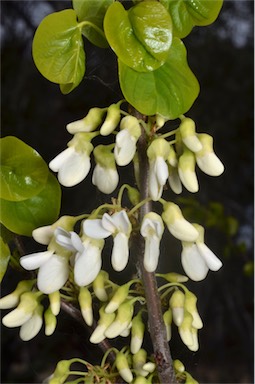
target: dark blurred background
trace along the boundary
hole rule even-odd
[[[208,226],[206,233],[206,243],[222,259],[224,266],[219,272],[210,274],[203,282],[189,283],[189,287],[198,295],[199,310],[204,322],[204,327],[200,332],[200,350],[196,353],[189,352],[176,335],[176,341],[171,341],[173,357],[182,360],[187,368],[200,383],[253,383],[253,377],[253,136],[253,1],[240,1],[225,0],[220,16],[210,27],[196,28],[184,41],[188,51],[188,60],[191,68],[200,81],[201,89],[199,97],[187,115],[196,121],[198,132],[206,132],[214,136],[215,150],[225,165],[225,174],[215,179],[198,172],[200,190],[193,201],[192,194],[184,193],[183,208],[186,215],[192,221],[199,217],[199,222]],[[87,66],[85,79],[75,91],[65,96],[60,93],[57,85],[50,83],[40,75],[34,65],[31,54],[31,46],[35,29],[43,18],[51,12],[71,7],[71,1],[1,1],[1,123],[2,137],[13,134],[35,148],[48,162],[65,148],[71,137],[65,129],[67,123],[83,117],[92,106],[104,107],[122,98],[117,79],[117,67],[113,53],[107,49],[98,49],[85,40],[85,49],[87,53]],[[89,335],[66,315],[61,313],[56,333],[49,339],[41,332],[33,341],[23,342],[18,337],[18,329],[1,328],[2,383],[40,383],[52,372],[58,360],[80,355],[87,360],[99,360],[98,350],[87,343]],[[91,172],[85,182],[72,188],[63,188],[63,193],[61,214],[79,214],[90,210],[106,199],[90,184]],[[181,273],[179,244],[165,233],[160,268],[164,271],[173,268]],[[9,270],[2,283],[2,295],[12,292],[20,276]],[[28,253],[41,249],[32,239],[23,238]],[[130,177],[130,171],[125,168],[121,171],[121,178]],[[172,255],[176,253],[174,263],[168,254],[170,248]],[[169,191],[165,193],[171,200],[176,199]],[[109,269],[111,276],[117,279],[121,278]],[[129,266],[123,279],[128,279]],[[110,268],[106,259],[104,268]]]

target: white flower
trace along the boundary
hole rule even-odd
[[[96,164],[96,165],[93,172],[92,179],[92,183],[102,192],[106,194],[109,194],[113,192],[116,188],[118,184],[119,180],[119,176],[116,167],[114,168],[110,168],[101,166],[100,164]]]
[[[128,217],[126,211],[123,210],[115,213],[111,216],[106,213],[103,215],[102,219],[86,220],[83,223],[83,230],[86,235],[93,238],[98,239],[103,239],[113,235],[114,241],[111,260],[113,268],[117,271],[121,271],[126,267],[128,260],[129,255],[129,251],[128,242],[132,227]]]
[[[116,142],[115,146],[114,151],[116,162],[119,166],[124,166],[130,163],[135,155],[136,149],[136,144],[141,134],[141,130],[140,125],[137,119],[133,116],[125,116],[121,121],[120,127],[121,131],[117,134],[116,138]]]
[[[164,212],[162,213],[162,217],[168,228],[171,234],[178,239],[184,241],[194,241],[198,238],[199,234],[196,228],[184,218],[180,209],[176,204],[170,202],[163,205]]]
[[[67,232],[61,228],[57,228],[55,232],[56,242],[67,249],[75,253],[74,264],[74,279],[77,285],[81,286],[85,286],[93,282],[100,271],[102,262],[101,257],[101,252],[103,247],[104,241],[96,241],[88,237],[87,237],[82,241],[80,237],[74,232]]]
[[[35,253],[24,256],[20,258],[20,263],[22,267],[28,270],[33,270],[39,268],[37,279],[37,283],[39,290],[46,294],[52,293],[62,288],[66,282],[69,275],[68,258],[57,254],[52,250],[47,250],[47,251]]]
[[[55,172],[58,172],[58,179],[60,183],[64,186],[69,187],[73,186],[81,182],[86,177],[89,172],[91,166],[90,159],[90,154],[93,149],[93,145],[89,142],[93,138],[93,134],[81,133],[77,133],[73,138],[68,144],[68,148],[55,157],[49,164],[49,168]]]
[[[201,150],[195,153],[197,165],[203,172],[211,176],[218,176],[222,174],[224,170],[224,165],[216,155],[214,152],[213,147],[213,139],[210,135],[206,134],[199,134],[198,137],[203,146]]]
[[[198,183],[198,182],[195,171],[195,163],[196,165],[194,153],[190,151],[190,150],[186,148],[181,156],[180,156],[178,164],[178,171],[180,179],[182,183],[188,191],[193,193],[197,192],[199,188]]]
[[[153,212],[150,212],[144,216],[142,223],[140,232],[145,239],[144,265],[145,269],[149,272],[154,272],[157,268],[160,251],[159,246],[160,248],[160,243],[164,230],[164,225],[161,216]]]
[[[149,173],[149,194],[153,201],[155,201],[159,200],[161,196],[163,191],[163,187],[165,184],[168,178],[168,167],[163,157],[158,156],[155,160],[150,162]]]
[[[147,153],[149,160],[149,193],[151,198],[155,201],[159,200],[161,196],[163,191],[163,187],[167,181],[168,175],[168,167],[166,161],[170,153],[170,146],[166,140],[161,138],[158,138],[153,141],[148,148]]]
[[[206,276],[209,270],[215,271],[219,270],[222,266],[222,262],[218,258],[203,242],[204,230],[201,226],[197,225],[195,226],[199,233],[199,237],[195,243],[189,242],[182,242],[183,248],[181,258],[182,265],[185,272],[191,279],[195,281],[199,281],[203,280]]]

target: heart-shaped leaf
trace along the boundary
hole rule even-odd
[[[75,11],[71,9],[67,9],[59,12],[56,12],[45,17],[37,29],[34,37],[32,49],[34,61],[38,69],[45,78],[52,82],[60,84],[68,84],[71,90],[77,86],[81,81],[85,72],[85,54],[83,44],[81,29],[78,24]]]
[[[148,1],[139,3],[126,11],[122,4],[118,2],[113,3],[107,10],[104,21],[104,28],[107,39],[111,47],[122,62],[133,69],[140,72],[146,72],[154,70],[164,64],[168,56],[168,52],[171,46],[172,38],[172,22],[169,14],[163,5],[156,1]]]
[[[187,36],[191,31],[194,26],[205,26],[210,24],[214,22],[217,18],[223,4],[223,0],[160,0],[169,12],[171,16],[173,24],[173,33],[175,37],[183,38]]]
[[[0,183],[1,181],[0,197],[6,199],[6,200],[17,201],[23,200],[31,197],[39,193],[44,187],[47,181],[49,171],[47,165],[40,155],[31,147],[16,137],[8,136],[0,139],[1,150],[0,159],[1,168],[0,169]]]
[[[0,220],[3,225],[11,231],[20,235],[30,236],[33,230],[38,227],[50,224],[56,220],[59,214],[61,198],[61,189],[57,180],[50,172],[49,175],[48,180],[43,190],[37,195],[29,199],[17,202],[1,199],[0,201],[1,211]]]
[[[104,17],[108,7],[112,4],[114,0],[73,0],[73,7],[78,17],[79,22],[89,22],[82,27],[82,34],[93,44],[102,48],[108,47],[108,43],[105,37],[103,29],[103,23]]]
[[[153,115],[157,113],[169,119],[174,119],[188,111],[199,94],[199,84],[195,76],[188,65],[187,60],[186,48],[180,39],[174,38],[169,54],[168,59],[163,66],[153,72],[139,73],[126,65],[119,60],[119,73],[120,85],[125,99],[141,113],[147,115]]]

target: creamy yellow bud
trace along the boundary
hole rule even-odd
[[[109,338],[113,338],[116,337],[126,329],[129,325],[132,319],[134,308],[134,304],[129,301],[123,303],[119,306],[117,314],[115,319],[113,323],[107,328],[105,332],[105,336]]]
[[[173,361],[173,364],[174,368],[176,371],[181,373],[185,371],[185,367],[181,361],[177,359]]]
[[[192,325],[195,328],[200,329],[204,326],[203,325],[202,321],[198,313],[196,304],[197,302],[197,298],[192,292],[188,291],[185,294],[184,308],[191,314],[193,318]]]
[[[160,274],[160,276],[164,278],[166,280],[171,283],[180,282],[180,283],[188,281],[188,277],[177,273],[171,272],[170,273],[164,274]]]
[[[177,167],[178,163],[178,161],[176,153],[172,145],[169,145],[169,154],[167,158],[168,163],[173,167]]]
[[[115,319],[115,315],[116,314],[112,313],[109,314],[105,312],[105,304],[104,306],[100,308],[99,313],[100,317],[97,326],[93,332],[90,338],[90,342],[96,344],[104,340],[106,336],[105,335],[105,331]]]
[[[147,371],[143,370],[143,368],[142,368],[146,362],[147,358],[147,352],[143,349],[141,348],[138,352],[133,355],[133,365],[134,369],[142,376],[145,377],[150,373]]]
[[[53,334],[55,330],[57,324],[57,320],[55,315],[52,312],[51,308],[50,307],[44,312],[45,328],[45,335],[48,336]]]
[[[193,120],[189,118],[183,118],[179,128],[182,140],[184,143],[191,151],[196,152],[200,151],[202,149],[202,145],[200,141],[197,136],[195,128],[195,124]]]
[[[108,313],[112,313],[116,311],[123,302],[124,302],[128,295],[131,283],[127,283],[117,288],[117,289],[114,294],[107,306],[106,305],[105,312]]]
[[[163,320],[166,328],[167,337],[167,341],[170,341],[171,339],[172,334],[171,330],[172,318],[172,312],[170,308],[165,312],[164,312],[163,316]]]
[[[197,192],[199,188],[198,183],[197,176],[196,178],[195,168],[196,162],[194,154],[187,148],[185,148],[183,153],[180,157],[178,163],[178,172],[180,179],[182,183],[188,191],[193,193]]]
[[[133,376],[131,370],[130,370],[127,358],[122,352],[119,352],[116,357],[115,364],[116,362],[116,367],[120,375],[125,381],[129,383],[133,380]]]
[[[158,129],[164,126],[164,125],[167,120],[168,119],[163,116],[159,114],[156,114],[156,125]]]
[[[18,305],[20,298],[21,295],[25,292],[30,290],[34,284],[34,281],[32,280],[22,280],[24,281],[20,281],[13,292],[5,296],[0,299],[0,309],[6,309],[13,308]]]
[[[105,113],[105,109],[97,108],[99,107],[95,107],[90,109],[88,113],[83,119],[75,121],[66,125],[68,126],[66,126],[68,132],[73,134],[79,132],[91,132],[93,131],[102,123],[103,117]]]
[[[194,343],[192,331],[192,324],[193,318],[191,314],[189,312],[185,311],[184,313],[184,317],[182,322],[178,329],[179,333],[184,344],[190,348]]]
[[[51,310],[54,315],[57,316],[59,314],[60,310],[61,303],[60,292],[58,291],[56,291],[48,295],[50,303]]]
[[[79,303],[81,310],[82,315],[87,325],[91,326],[93,323],[93,318],[92,299],[91,294],[87,287],[81,287],[80,290],[78,298]]]
[[[180,290],[178,288],[172,295],[169,301],[169,305],[172,310],[173,319],[174,323],[178,326],[180,326],[183,320],[184,314],[184,305],[185,297],[184,293]]]
[[[137,118],[133,116],[125,116],[121,121],[120,125],[120,129],[122,130],[124,129],[129,131],[130,135],[134,137],[137,141],[141,134],[141,128],[139,122]]]
[[[17,308],[16,308],[3,317],[2,322],[6,327],[17,327],[22,325],[32,317],[34,311],[38,305],[38,302],[36,297],[34,293],[30,292],[24,292],[20,297],[20,302]]]
[[[107,111],[107,115],[105,120],[100,129],[100,134],[104,136],[111,134],[118,125],[121,117],[120,110],[120,106],[118,102],[117,104],[113,104],[108,107]]]
[[[203,172],[211,176],[218,176],[222,174],[224,170],[224,166],[220,160],[216,155],[214,152],[213,147],[213,139],[210,135],[206,134],[199,134],[198,137],[202,145],[202,149],[199,151],[195,153],[197,165]]]
[[[138,352],[142,345],[144,336],[145,326],[143,321],[142,318],[141,312],[139,312],[132,320],[131,336],[130,349],[132,354],[134,354]]]
[[[49,384],[60,384],[64,383],[66,379],[69,375],[70,366],[72,362],[73,361],[67,360],[61,360],[63,361],[59,361],[54,372],[52,377],[49,382]]]
[[[100,301],[104,301],[103,302],[108,300],[108,296],[105,289],[105,284],[109,277],[109,274],[105,271],[101,270],[94,281],[93,282],[93,289],[96,296]]]

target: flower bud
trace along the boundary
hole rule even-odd
[[[119,352],[116,357],[115,364],[116,362],[116,367],[120,375],[126,382],[130,383],[133,379],[133,375],[129,367],[128,361],[126,356],[121,352]]]
[[[128,295],[130,286],[132,284],[129,282],[125,284],[119,287],[118,287],[110,301],[106,307],[105,310],[106,313],[112,313],[116,311],[123,302],[124,302]]]
[[[105,336],[109,338],[112,338],[116,337],[128,327],[132,319],[134,309],[134,305],[135,304],[130,301],[128,301],[123,303],[119,306],[117,314],[115,319],[113,323],[107,328],[105,332]]]
[[[193,318],[191,314],[185,310],[183,320],[181,324],[178,329],[180,336],[184,344],[190,348],[193,344],[194,343],[193,336],[191,329],[192,329],[192,324]]]
[[[110,194],[114,191],[118,184],[119,178],[118,173],[116,167],[114,155],[111,151],[111,146],[98,145],[94,150],[94,156],[97,164],[94,169],[92,177],[92,183],[102,192],[106,194]]]
[[[100,129],[100,133],[102,136],[106,136],[112,133],[114,130],[118,125],[121,117],[120,110],[120,105],[118,102],[117,104],[113,104],[108,107],[107,111],[107,115],[105,120]]]
[[[145,377],[138,375],[140,376],[137,376],[133,382],[133,384],[146,384],[151,382],[149,381],[145,378]]]
[[[143,349],[141,348],[138,352],[133,355],[133,367],[141,376],[145,377],[150,373],[142,368],[146,362],[147,356],[147,352]]]
[[[135,139],[137,141],[141,135],[141,128],[139,122],[137,118],[133,116],[125,116],[121,121],[120,125],[120,129],[123,130],[128,130],[131,136],[133,136]]]
[[[200,141],[197,136],[195,129],[195,124],[193,120],[185,117],[181,122],[179,128],[182,140],[187,147],[193,152],[197,152],[201,150],[202,149],[202,145]]]
[[[55,379],[59,379],[59,382],[57,383],[61,384],[64,383],[69,374],[69,370],[72,363],[72,361],[70,360],[61,360],[63,361],[59,361],[57,365],[52,378],[49,383],[50,384],[56,383],[52,381]]]
[[[95,107],[90,109],[87,115],[82,119],[67,124],[66,128],[69,133],[74,134],[78,132],[91,132],[93,131],[102,123],[103,117],[105,113],[105,109]]]
[[[80,290],[78,298],[79,303],[81,310],[82,315],[84,320],[88,326],[92,326],[93,322],[93,317],[92,302],[92,298],[90,292],[87,287],[80,287]]]
[[[6,309],[13,308],[18,305],[20,298],[21,295],[25,292],[30,290],[34,284],[34,281],[32,280],[22,280],[24,281],[20,281],[17,286],[13,292],[5,296],[0,299],[0,309]]]
[[[163,116],[159,114],[156,114],[156,125],[158,129],[159,129],[164,126],[164,125],[167,120],[168,119]]]
[[[32,314],[31,318],[21,325],[20,332],[19,334],[21,339],[24,341],[28,341],[35,337],[39,332],[42,326],[43,322],[42,316],[43,310],[44,309],[42,305],[40,303],[35,309]]]
[[[185,384],[200,384],[187,372],[185,372],[186,380],[185,379]]]
[[[172,334],[171,330],[172,318],[172,310],[170,308],[165,312],[164,312],[163,316],[163,320],[166,328],[167,340],[168,341],[172,340],[171,339]]]
[[[143,342],[145,327],[144,323],[142,319],[141,312],[140,312],[133,318],[132,322],[131,335],[130,349],[132,354],[134,354],[138,352],[141,348]]]
[[[174,193],[179,194],[182,192],[182,186],[178,172],[178,169],[169,165],[168,166],[168,170],[169,174],[168,176],[168,180],[170,187]]]
[[[169,144],[166,140],[161,138],[158,138],[153,141],[152,142],[148,148],[147,153],[149,160],[154,160],[158,157],[162,157],[166,161],[168,157],[170,152],[170,148]]]
[[[198,313],[196,304],[197,302],[197,298],[192,292],[188,291],[186,293],[185,291],[185,296],[184,307],[192,316],[193,317],[192,326],[197,329],[201,329],[203,326],[202,320],[201,319]]]
[[[191,223],[190,223],[184,218],[180,209],[176,204],[170,202],[163,205],[164,212],[162,213],[162,217],[166,224],[171,234],[178,239],[184,241],[195,241],[198,237],[198,232]]]
[[[178,164],[178,172],[180,179],[182,183],[188,191],[193,193],[197,192],[199,188],[198,183],[197,177],[195,171],[195,167],[196,163],[194,154],[189,150],[190,149],[185,148],[183,154],[180,156]]]
[[[48,336],[52,335],[54,333],[57,323],[57,319],[55,315],[53,313],[51,309],[51,307],[50,307],[45,311],[44,315],[45,327],[45,335]]]
[[[176,282],[180,283],[188,281],[188,277],[177,273],[171,272],[170,273],[164,274],[160,274],[160,276],[164,278],[166,280],[171,283],[175,283]]]
[[[180,373],[184,372],[185,371],[185,367],[181,361],[177,359],[173,361],[173,365],[175,370]]]
[[[99,300],[104,302],[108,300],[108,296],[105,289],[105,284],[109,277],[109,274],[105,271],[101,270],[98,274],[96,278],[93,282],[93,289],[96,296]]]
[[[115,314],[113,313],[106,313],[105,310],[105,306],[104,306],[100,308],[99,313],[100,317],[97,326],[91,335],[90,340],[90,342],[95,344],[99,343],[105,339],[105,331],[115,319]]]
[[[143,365],[143,370],[148,371],[150,373],[154,372],[154,371],[156,368],[156,364],[152,362],[148,362]]]
[[[198,167],[205,173],[211,176],[218,176],[222,174],[224,170],[224,166],[220,160],[216,155],[214,152],[213,147],[213,139],[210,135],[206,134],[199,134],[198,136],[200,141],[202,144],[202,149],[195,154]]]
[[[168,163],[173,167],[177,167],[178,163],[178,161],[176,153],[172,145],[169,145],[169,154],[167,158]]]
[[[20,302],[17,308],[10,312],[6,315],[3,317],[2,322],[6,327],[10,327],[11,328],[20,326],[29,320],[32,316],[35,309],[38,305],[38,302],[36,297],[34,293],[30,292],[24,292],[20,297]]]
[[[56,292],[51,293],[48,295],[50,303],[50,307],[53,314],[53,315],[57,316],[59,314],[60,310],[61,303],[60,292],[58,291],[54,291]]]
[[[136,205],[140,202],[140,192],[135,188],[128,186],[127,188],[127,192],[129,200],[130,200],[131,204],[135,206]]]
[[[174,323],[178,326],[180,326],[182,324],[184,317],[184,304],[185,296],[183,292],[181,290],[177,289],[172,295],[169,301],[169,305],[172,310],[173,318]]]

